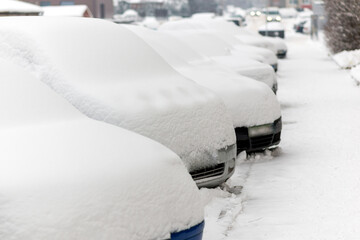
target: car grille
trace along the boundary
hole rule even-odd
[[[265,149],[266,148],[273,146],[279,143],[281,139],[281,132],[278,132],[278,133],[248,138],[247,128],[236,128],[235,130],[237,138],[237,154],[238,154],[242,151],[246,150],[248,152],[256,151]]]
[[[224,173],[225,169],[225,165],[226,164],[222,163],[215,166],[202,169],[190,172],[191,175],[194,180],[199,180],[211,177],[220,176]]]
[[[256,149],[266,147],[270,145],[271,145],[273,138],[273,134],[269,135],[267,135],[256,137],[254,137],[250,138],[250,144],[251,148]]]

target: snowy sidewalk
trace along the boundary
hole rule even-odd
[[[206,211],[208,223],[204,239],[283,240],[360,239],[360,91],[346,71],[342,71],[328,56],[326,51],[320,44],[309,41],[307,36],[293,35],[287,38],[289,50],[288,58],[280,61],[278,96],[282,106],[283,122],[283,131],[281,149],[275,152],[278,156],[257,156],[238,165],[239,169],[230,182],[244,185],[243,193],[238,196],[232,195],[227,200],[227,206],[222,206],[221,213],[215,211],[223,199],[215,199],[208,206]],[[218,214],[218,220],[213,218]]]

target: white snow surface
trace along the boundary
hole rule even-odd
[[[333,58],[338,65],[342,68],[352,68],[352,67],[360,64],[360,48],[359,50],[345,51],[343,51],[339,53],[333,55]]]
[[[216,31],[216,32],[220,33],[219,36],[228,35],[235,36],[241,43],[254,46],[268,49],[272,51],[276,54],[278,50],[277,45],[260,35],[256,33],[252,33],[243,28],[239,27],[232,23],[228,22],[222,18],[217,18],[213,19],[185,19],[181,21],[169,22],[165,23],[158,28],[161,30],[204,30],[204,29]]]
[[[285,50],[286,51],[288,50],[285,40],[281,38],[277,37],[264,37],[265,39],[273,44],[277,50],[277,51],[281,51]]]
[[[106,239],[130,239],[134,240],[153,239],[165,239],[172,232],[186,229],[203,221],[203,207],[198,190],[183,164],[177,155],[158,143],[149,139],[118,127],[90,119],[83,115],[62,97],[21,67],[0,58],[0,106],[2,113],[0,120],[0,209],[0,240],[40,240],[87,239],[91,240]]]
[[[154,17],[149,16],[145,18],[140,24],[143,26],[153,30],[157,30],[160,25],[160,24],[155,17]]]
[[[28,3],[22,1],[14,0],[0,0],[0,12],[4,13],[39,13],[43,12],[42,8],[36,5]]]
[[[65,5],[63,6],[48,6],[42,7],[43,11],[44,11],[43,16],[52,16],[56,17],[60,16],[67,17],[83,17],[85,13],[87,10],[90,11],[86,5]]]
[[[273,69],[270,65],[254,60],[248,57],[261,56],[254,52],[251,54],[247,54],[243,52],[240,45],[237,52],[235,47],[233,50],[230,45],[225,42],[220,38],[206,31],[195,31],[191,30],[173,31],[162,31],[179,39],[197,51],[221,65],[231,69],[241,75],[246,76],[265,83],[271,88],[276,82],[276,75]],[[251,50],[251,45],[249,49]]]
[[[297,17],[298,13],[296,9],[294,8],[280,8],[279,11],[281,17],[284,18],[293,18]]]
[[[207,202],[205,214],[206,227],[204,239],[213,240],[257,239],[266,240],[339,240],[358,239],[360,235],[360,207],[358,203],[360,198],[359,155],[360,128],[358,127],[360,115],[360,99],[359,88],[353,82],[347,71],[341,71],[328,55],[328,51],[322,43],[312,42],[307,35],[289,34],[286,40],[290,51],[287,59],[279,60],[283,67],[278,71],[281,88],[278,92],[278,97],[282,107],[283,130],[281,148],[274,151],[253,155],[247,158],[243,155],[237,158],[236,172],[228,182],[229,187],[240,185],[244,187],[241,194],[236,195],[219,189],[208,189],[200,191]]]
[[[350,72],[351,74],[351,75],[358,84],[360,83],[360,65],[353,67]]]
[[[266,23],[266,24],[259,27],[259,31],[283,31],[284,29],[284,27],[282,23],[278,22],[270,22]]]
[[[183,75],[193,80],[199,84],[208,88],[221,97],[230,113],[233,120],[234,127],[247,127],[269,123],[273,122],[281,116],[280,107],[276,97],[269,87],[264,84],[223,69],[212,64],[189,64],[194,60],[190,57],[191,51],[188,46],[172,36],[162,32],[152,31],[142,28],[134,26],[128,26],[129,29],[137,34],[153,47],[168,63]]]
[[[68,100],[82,112],[92,118],[116,125],[134,131],[157,141],[168,147],[180,156],[190,171],[197,168],[218,163],[217,150],[224,148],[235,143],[235,136],[231,118],[223,102],[215,94],[178,74],[157,54],[148,45],[129,30],[108,21],[85,18],[38,18],[32,17],[25,22],[20,18],[0,18],[0,49],[1,55],[24,67],[28,68],[40,79],[45,82]]]

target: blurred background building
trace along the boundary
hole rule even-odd
[[[52,6],[73,5],[85,5],[88,7],[90,12],[92,13],[93,17],[100,18],[112,18],[114,13],[114,7],[113,0],[23,0],[23,1],[35,4],[41,6]]]

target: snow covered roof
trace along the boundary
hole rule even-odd
[[[48,6],[42,7],[42,8],[44,12],[43,16],[54,16],[59,17],[57,16],[76,17],[83,17],[87,16],[89,17],[93,17],[93,16],[89,8],[85,5],[65,5],[63,6]]]
[[[41,13],[43,12],[42,8],[36,5],[20,1],[16,0],[0,0],[0,13]]]
[[[0,232],[1,238],[14,240],[33,239],[86,239],[90,240],[107,239],[131,239],[135,240],[154,239],[167,239],[169,233],[189,228],[203,220],[203,207],[198,190],[178,156],[160,144],[147,138],[121,128],[90,119],[77,110],[63,98],[30,73],[31,69],[11,63],[9,59],[4,59],[0,56],[0,107],[3,114],[0,120],[0,143],[2,147],[0,154],[0,207],[1,211]]]
[[[29,17],[25,23],[22,18],[8,18],[0,19],[0,45],[1,56],[17,56],[15,60],[31,67],[37,76],[65,97],[81,111],[90,117],[132,130],[157,141],[168,147],[179,155],[190,170],[210,165],[218,164],[219,159],[218,150],[222,149],[235,143],[235,136],[231,118],[220,98],[207,89],[200,86],[176,72],[147,44],[128,29],[107,21],[90,18],[71,18]]]

